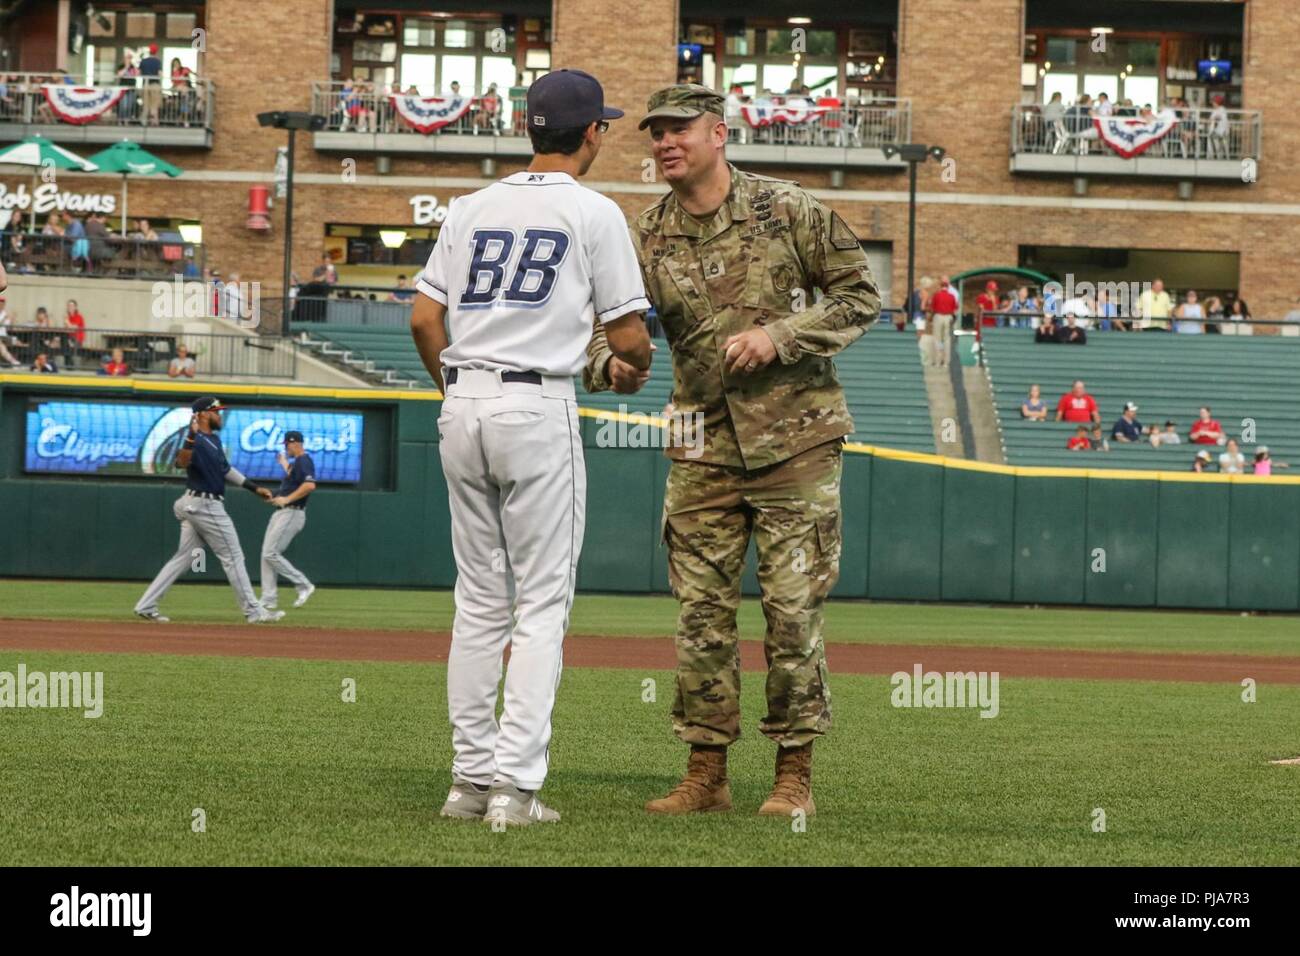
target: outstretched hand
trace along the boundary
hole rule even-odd
[[[262,498],[268,502],[273,500],[273,493],[268,489],[260,486],[257,490],[257,494]]]
[[[289,503],[287,498],[282,496],[277,496],[269,499],[271,504],[276,507],[285,507]]]

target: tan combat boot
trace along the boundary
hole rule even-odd
[[[811,785],[812,763],[812,742],[802,747],[794,748],[778,747],[775,774],[775,782],[772,792],[759,810],[759,815],[790,816],[795,810],[802,810],[807,818],[816,814]]]
[[[645,808],[648,813],[677,815],[698,812],[728,811],[732,808],[729,786],[726,770],[726,747],[692,745],[686,772],[680,783],[665,797],[647,802]]]

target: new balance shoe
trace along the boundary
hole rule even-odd
[[[170,619],[155,610],[144,611],[136,610],[135,613],[140,618],[156,623],[169,623]]]
[[[490,788],[484,787],[480,790],[476,785],[460,780],[454,780],[440,813],[441,817],[461,819],[481,819],[487,808]]]
[[[306,587],[297,589],[297,598],[292,606],[295,608],[300,608],[308,601],[316,589],[315,586],[309,583]]]
[[[273,623],[280,620],[285,617],[285,612],[277,610],[271,612],[258,605],[257,611],[247,617],[247,622],[251,624]]]
[[[509,784],[493,785],[488,795],[488,806],[483,818],[486,823],[494,824],[499,823],[508,826],[525,826],[537,823],[552,823],[560,821],[560,814],[542,803],[533,792],[521,790]]]

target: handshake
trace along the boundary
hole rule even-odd
[[[267,488],[258,486],[254,492],[262,499],[273,506],[278,507],[285,507],[288,503],[288,499],[284,497],[276,496]]]

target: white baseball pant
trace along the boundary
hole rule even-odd
[[[458,381],[449,386],[438,422],[441,460],[447,481],[457,573],[452,641],[448,664],[448,699],[454,746],[453,776],[475,784],[508,783],[529,792],[540,789],[546,777],[552,712],[562,667],[562,646],[574,594],[577,563],[584,533],[586,474],[572,379],[546,376],[541,384],[501,382],[498,372],[457,369]],[[506,643],[511,647],[500,725],[494,714]]]
[[[226,512],[222,501],[183,494],[173,505],[174,515],[180,523],[180,537],[178,550],[159,572],[135,606],[137,612],[157,611],[159,603],[169,589],[194,563],[197,552],[202,545],[216,554],[235,593],[237,602],[247,618],[257,612],[258,603],[245,566],[244,555],[233,523]]]
[[[310,586],[308,578],[284,557],[284,553],[298,533],[305,527],[306,513],[302,508],[283,507],[276,510],[268,522],[261,550],[261,573],[262,603],[266,606],[273,606],[278,600],[278,576],[282,576],[298,590]]]

